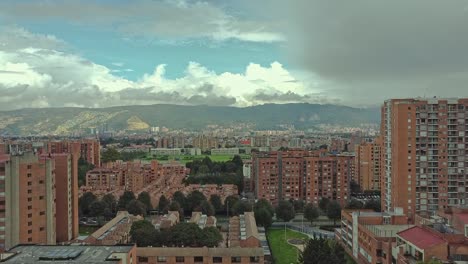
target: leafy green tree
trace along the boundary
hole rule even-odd
[[[101,159],[101,161],[104,163],[119,160],[121,159],[120,153],[114,148],[107,148],[106,150],[102,152]]]
[[[207,215],[208,216],[212,216],[216,213],[215,212],[213,205],[210,202],[205,200],[206,201],[202,201],[200,206],[201,208],[202,213]]]
[[[131,191],[125,191],[119,199],[118,204],[119,209],[126,209],[129,202],[136,199],[136,198],[133,192]]]
[[[313,223],[313,221],[319,217],[319,212],[318,208],[313,205],[314,204],[309,203],[305,206],[304,211],[304,217],[309,221],[312,223]]]
[[[206,198],[204,195],[204,194],[197,190],[196,190],[192,192],[187,196],[188,210],[191,211],[198,209],[201,205],[202,202],[206,200]],[[184,209],[186,209],[185,207]]]
[[[351,199],[348,203],[345,208],[348,209],[362,209],[364,205],[361,201],[355,199]]]
[[[166,213],[168,209],[170,202],[163,194],[159,199],[158,205],[158,209],[160,213],[163,212],[161,213]]]
[[[103,216],[106,208],[106,204],[103,202],[98,200],[94,200],[89,206],[89,215],[95,217]]]
[[[171,240],[173,246],[180,247],[189,247],[196,246],[200,245],[202,239],[203,233],[201,229],[199,228],[197,224],[193,223],[180,223],[170,228]]]
[[[212,194],[210,197],[210,202],[213,206],[215,210],[215,212],[219,213],[223,211],[223,205],[220,196],[215,194]]]
[[[269,228],[272,224],[272,215],[268,209],[264,207],[259,207],[261,208],[257,208],[254,210],[254,214],[256,222],[257,225],[262,226],[266,228]]]
[[[173,195],[172,200],[173,201],[177,202],[180,206],[180,207],[184,209],[188,209],[187,207],[187,203],[185,195],[180,191],[176,191]]]
[[[326,214],[328,206],[328,205],[330,202],[330,200],[328,198],[324,197],[322,197],[319,202],[319,207],[322,213]]]
[[[253,207],[251,202],[244,200],[239,200],[233,205],[232,210],[235,215],[245,214],[243,213],[245,212],[252,212]]]
[[[80,157],[78,161],[78,185],[81,186],[85,185],[86,183],[86,176],[87,172],[93,169],[94,169],[95,166],[92,164],[87,162],[87,161]]]
[[[117,202],[114,195],[112,194],[105,194],[100,200],[106,204],[106,208],[108,208],[111,212],[115,212],[115,211],[117,208]]]
[[[295,217],[295,213],[293,205],[288,201],[280,201],[277,207],[276,208],[276,214],[277,218],[281,219],[285,222],[289,222],[291,220]]]
[[[351,179],[350,186],[351,193],[358,193],[362,192],[361,186],[356,182],[356,181],[352,180]]]
[[[341,217],[341,211],[342,209],[340,205],[337,201],[331,201],[328,206],[327,209],[327,217],[332,220],[334,221],[334,225],[336,225],[336,220],[340,219]]]
[[[207,227],[203,229],[201,242],[201,246],[212,247],[217,247],[223,240],[223,238],[221,234],[217,228],[215,227]]]
[[[263,198],[257,201],[255,205],[255,209],[265,208],[272,216],[274,215],[275,211],[273,207],[269,201]]]
[[[138,196],[137,200],[141,202],[146,206],[147,210],[152,210],[153,208],[151,201],[151,198],[149,193],[147,192],[141,192]],[[169,202],[170,201],[166,202],[169,203]]]
[[[303,212],[305,204],[303,200],[292,200],[292,203],[294,207],[295,212]]]
[[[182,209],[180,205],[177,201],[172,201],[169,205],[168,210],[171,211],[180,211]]]
[[[131,227],[130,233],[132,240],[132,241],[136,243],[138,247],[143,247],[152,246],[154,242],[154,238],[158,236],[158,233],[152,223],[148,221],[144,220],[140,220],[133,223]]]
[[[299,263],[310,264],[320,264],[327,263],[342,264],[346,264],[345,253],[343,248],[339,244],[332,240],[327,240],[322,238],[320,239],[310,239],[308,240],[304,250],[301,254],[299,258]]]
[[[145,205],[141,202],[135,199],[128,203],[127,208],[126,208],[129,213],[133,215],[139,215],[146,216],[146,214],[147,210]]]
[[[234,215],[234,211],[233,209],[234,205],[238,202],[239,199],[237,195],[231,195],[227,197],[226,197],[224,202],[225,212],[227,212],[230,216]]]
[[[376,199],[371,199],[366,202],[364,206],[365,209],[371,209],[375,211],[376,212],[381,212],[381,204],[380,200]]]
[[[83,214],[84,215],[88,215],[89,213],[89,208],[90,204],[97,200],[97,197],[91,192],[85,192],[79,199],[79,209]]]

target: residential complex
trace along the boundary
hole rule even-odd
[[[468,99],[442,99],[434,98],[425,100],[421,99],[394,99],[386,101],[382,108],[382,124],[381,129],[383,138],[385,158],[384,171],[382,186],[382,208],[386,211],[391,211],[397,207],[403,208],[404,213],[412,220],[418,214],[431,215],[438,210],[453,206],[466,204],[468,178],[467,174],[468,162],[466,152],[467,146]]]
[[[0,192],[4,195],[0,196],[1,211],[0,232],[0,249],[9,249],[18,244],[27,243],[53,244],[70,240],[78,236],[78,212],[77,208],[78,198],[77,173],[77,156],[68,153],[54,154],[41,154],[28,151],[19,153],[11,153],[7,155],[2,155],[0,159],[0,179],[3,183]]]
[[[325,197],[330,199],[339,201],[343,207],[350,197],[349,188],[349,183],[354,174],[354,156],[350,155],[330,155],[322,151],[290,150],[292,151],[283,151],[254,154],[252,165],[252,179],[257,199],[264,198],[275,204],[282,200],[303,200],[313,203],[317,205],[321,198]]]
[[[384,158],[382,139],[378,137],[372,142],[366,142],[355,146],[355,176],[353,180],[361,187],[362,191],[379,191],[381,188],[381,180],[383,173],[383,166],[382,166]]]

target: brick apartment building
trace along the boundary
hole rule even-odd
[[[48,141],[44,142],[45,150],[42,152],[51,153],[72,153],[77,151],[80,153],[80,157],[89,163],[94,165],[96,167],[100,167],[100,144],[99,140],[93,139],[81,139],[79,140],[70,140],[52,141]]]
[[[41,155],[31,152],[13,153],[9,155],[2,155],[0,159],[0,212],[0,236],[0,249],[9,249],[18,244],[26,243],[53,244],[70,240],[78,236],[78,212],[77,208],[78,196],[76,165],[77,159],[70,154],[63,154]]]
[[[355,175],[354,179],[356,183],[358,183],[363,191],[377,191],[381,189],[381,180],[383,173],[383,166],[382,166],[384,158],[383,145],[382,138],[377,138],[372,142],[366,142],[355,146]]]
[[[384,143],[385,162],[384,167],[385,174],[382,179],[382,209],[389,212],[396,207],[401,207],[406,215],[413,219],[417,213],[430,215],[438,210],[452,206],[466,204],[468,178],[467,174],[468,164],[466,149],[468,149],[467,137],[468,123],[468,99],[434,99],[394,99],[386,101],[382,108],[382,116],[381,133]]]
[[[392,249],[397,239],[397,233],[403,230],[413,227],[413,225],[408,224],[408,218],[402,214],[402,210],[397,208],[397,212],[383,213],[374,212],[370,210],[342,210],[341,227],[335,231],[336,240],[340,243],[348,254],[353,257],[356,262],[362,264],[388,264],[395,263],[392,254]]]
[[[316,204],[324,197],[339,201],[343,207],[349,199],[349,183],[354,172],[354,157],[345,155],[327,155],[322,151],[290,150],[292,151],[283,151],[253,154],[252,163],[252,178],[255,194],[258,199],[264,198],[276,205],[280,200],[299,199]]]

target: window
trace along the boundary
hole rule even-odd
[[[251,256],[250,258],[250,262],[253,263],[259,263],[260,261],[260,257],[258,256]]]
[[[183,256],[176,256],[176,263],[183,263],[185,260]]]
[[[157,262],[160,262],[165,263],[167,258],[164,256],[158,256],[157,258]]]
[[[143,263],[148,262],[148,258],[146,257],[138,257],[138,263]]]
[[[40,227],[39,231],[44,231],[45,228],[44,227]]]
[[[32,226],[32,222],[28,222],[28,226]]]
[[[213,257],[213,263],[222,263],[222,257]]]
[[[32,234],[32,230],[28,230],[28,234]]]
[[[44,199],[44,196],[40,196],[39,199],[42,200]]]
[[[45,211],[41,211],[40,214],[41,215],[45,215]]]
[[[27,183],[28,186],[31,186],[32,184],[31,180],[30,182],[29,180]]]
[[[27,165],[27,169],[31,169],[32,167],[32,165]]]
[[[32,238],[30,236],[28,239],[28,242],[32,242]]]
[[[28,178],[32,177],[32,175],[33,174],[29,173],[27,175]]]
[[[203,262],[203,256],[195,256],[194,258],[194,262]]]
[[[32,216],[31,212],[30,215],[29,213],[27,217],[29,218],[33,217]]]
[[[28,202],[31,202],[32,200],[31,196],[29,199],[28,197]]]
[[[234,263],[240,263],[241,261],[241,257],[237,256],[233,256],[235,257],[231,257],[231,262]]]

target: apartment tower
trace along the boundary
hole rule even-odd
[[[383,137],[385,158],[384,165],[384,173],[382,181],[382,208],[386,211],[391,211],[397,207],[403,208],[405,214],[413,221],[415,214],[431,215],[438,210],[449,206],[466,204],[466,187],[468,183],[467,171],[468,163],[466,152],[467,144],[468,99],[434,99],[394,99],[386,101],[382,108],[382,116],[381,133]]]

